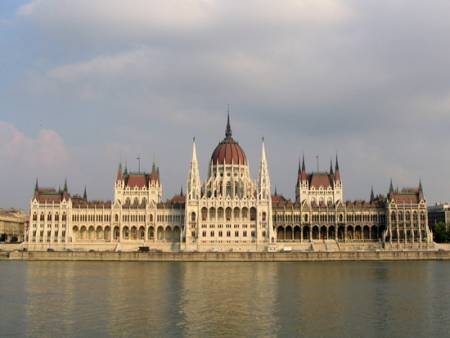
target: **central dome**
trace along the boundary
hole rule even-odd
[[[228,115],[226,131],[224,140],[216,147],[211,157],[212,164],[235,164],[246,165],[247,161],[246,156],[243,150],[237,142],[232,138],[232,134],[230,124],[229,115]]]

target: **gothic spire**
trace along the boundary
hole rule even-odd
[[[393,181],[392,183],[392,179],[391,177],[389,189],[389,193],[393,193],[394,192]]]
[[[68,192],[67,178],[66,177],[64,184],[63,192],[64,190],[64,192]]]
[[[337,152],[336,154],[335,171],[335,181],[341,181],[340,172],[338,158]]]
[[[261,155],[261,160],[259,168],[258,183],[258,198],[262,200],[266,200],[270,198],[270,179],[268,169],[267,159],[264,141],[264,138],[262,138]]]
[[[371,202],[373,202],[375,198],[374,196],[373,185],[371,186],[370,201]]]
[[[195,200],[200,198],[200,183],[201,185],[200,179],[198,163],[196,148],[195,138],[193,138],[192,151],[192,157],[188,176],[187,185],[187,200]]]
[[[225,134],[226,138],[230,138],[232,135],[232,133],[230,123],[230,119],[229,110],[228,108],[227,121],[226,130]]]
[[[122,178],[123,171],[122,170],[122,163],[120,162],[118,167],[117,176],[117,180],[121,180]]]
[[[83,199],[86,200],[87,200],[87,195],[86,184],[84,188]]]
[[[302,156],[302,172],[305,172],[306,171],[305,164],[304,153]]]
[[[419,195],[419,199],[422,199],[420,200],[424,199],[423,189],[421,179],[419,179],[419,186],[418,191]]]
[[[334,174],[333,170],[332,161],[330,158],[330,168],[329,172],[330,170],[330,175],[333,175]]]
[[[39,189],[38,178],[36,178],[35,187],[35,191],[36,193]]]

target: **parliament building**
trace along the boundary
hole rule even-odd
[[[30,218],[25,230],[26,244],[30,250],[81,250],[134,251],[140,248],[165,251],[247,251],[336,250],[425,248],[433,243],[432,234],[428,226],[427,206],[421,183],[416,188],[394,189],[392,181],[386,196],[381,195],[375,196],[372,189],[369,201],[345,201],[338,157],[326,172],[307,172],[304,157],[298,167],[295,201],[287,199],[276,192],[272,194],[267,157],[263,139],[257,180],[251,177],[246,154],[237,141],[233,138],[229,117],[224,138],[214,150],[207,168],[207,177],[205,181],[201,180],[195,140],[192,145],[192,157],[187,178],[186,191],[163,201],[163,189],[158,166],[153,164],[151,172],[131,172],[120,164],[114,185],[114,199],[110,201],[89,200],[85,191],[83,196],[71,195],[66,181],[62,189],[41,188],[37,180],[30,206]]]

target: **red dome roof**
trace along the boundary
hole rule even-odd
[[[241,164],[246,165],[247,161],[246,156],[243,150],[237,142],[232,138],[232,134],[230,125],[229,116],[228,117],[227,126],[226,128],[225,139],[217,146],[212,155],[211,160],[215,165],[216,163],[223,164]]]

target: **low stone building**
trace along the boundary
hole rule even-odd
[[[24,229],[27,218],[26,214],[22,211],[17,209],[0,209],[0,242],[22,242],[24,239]]]

